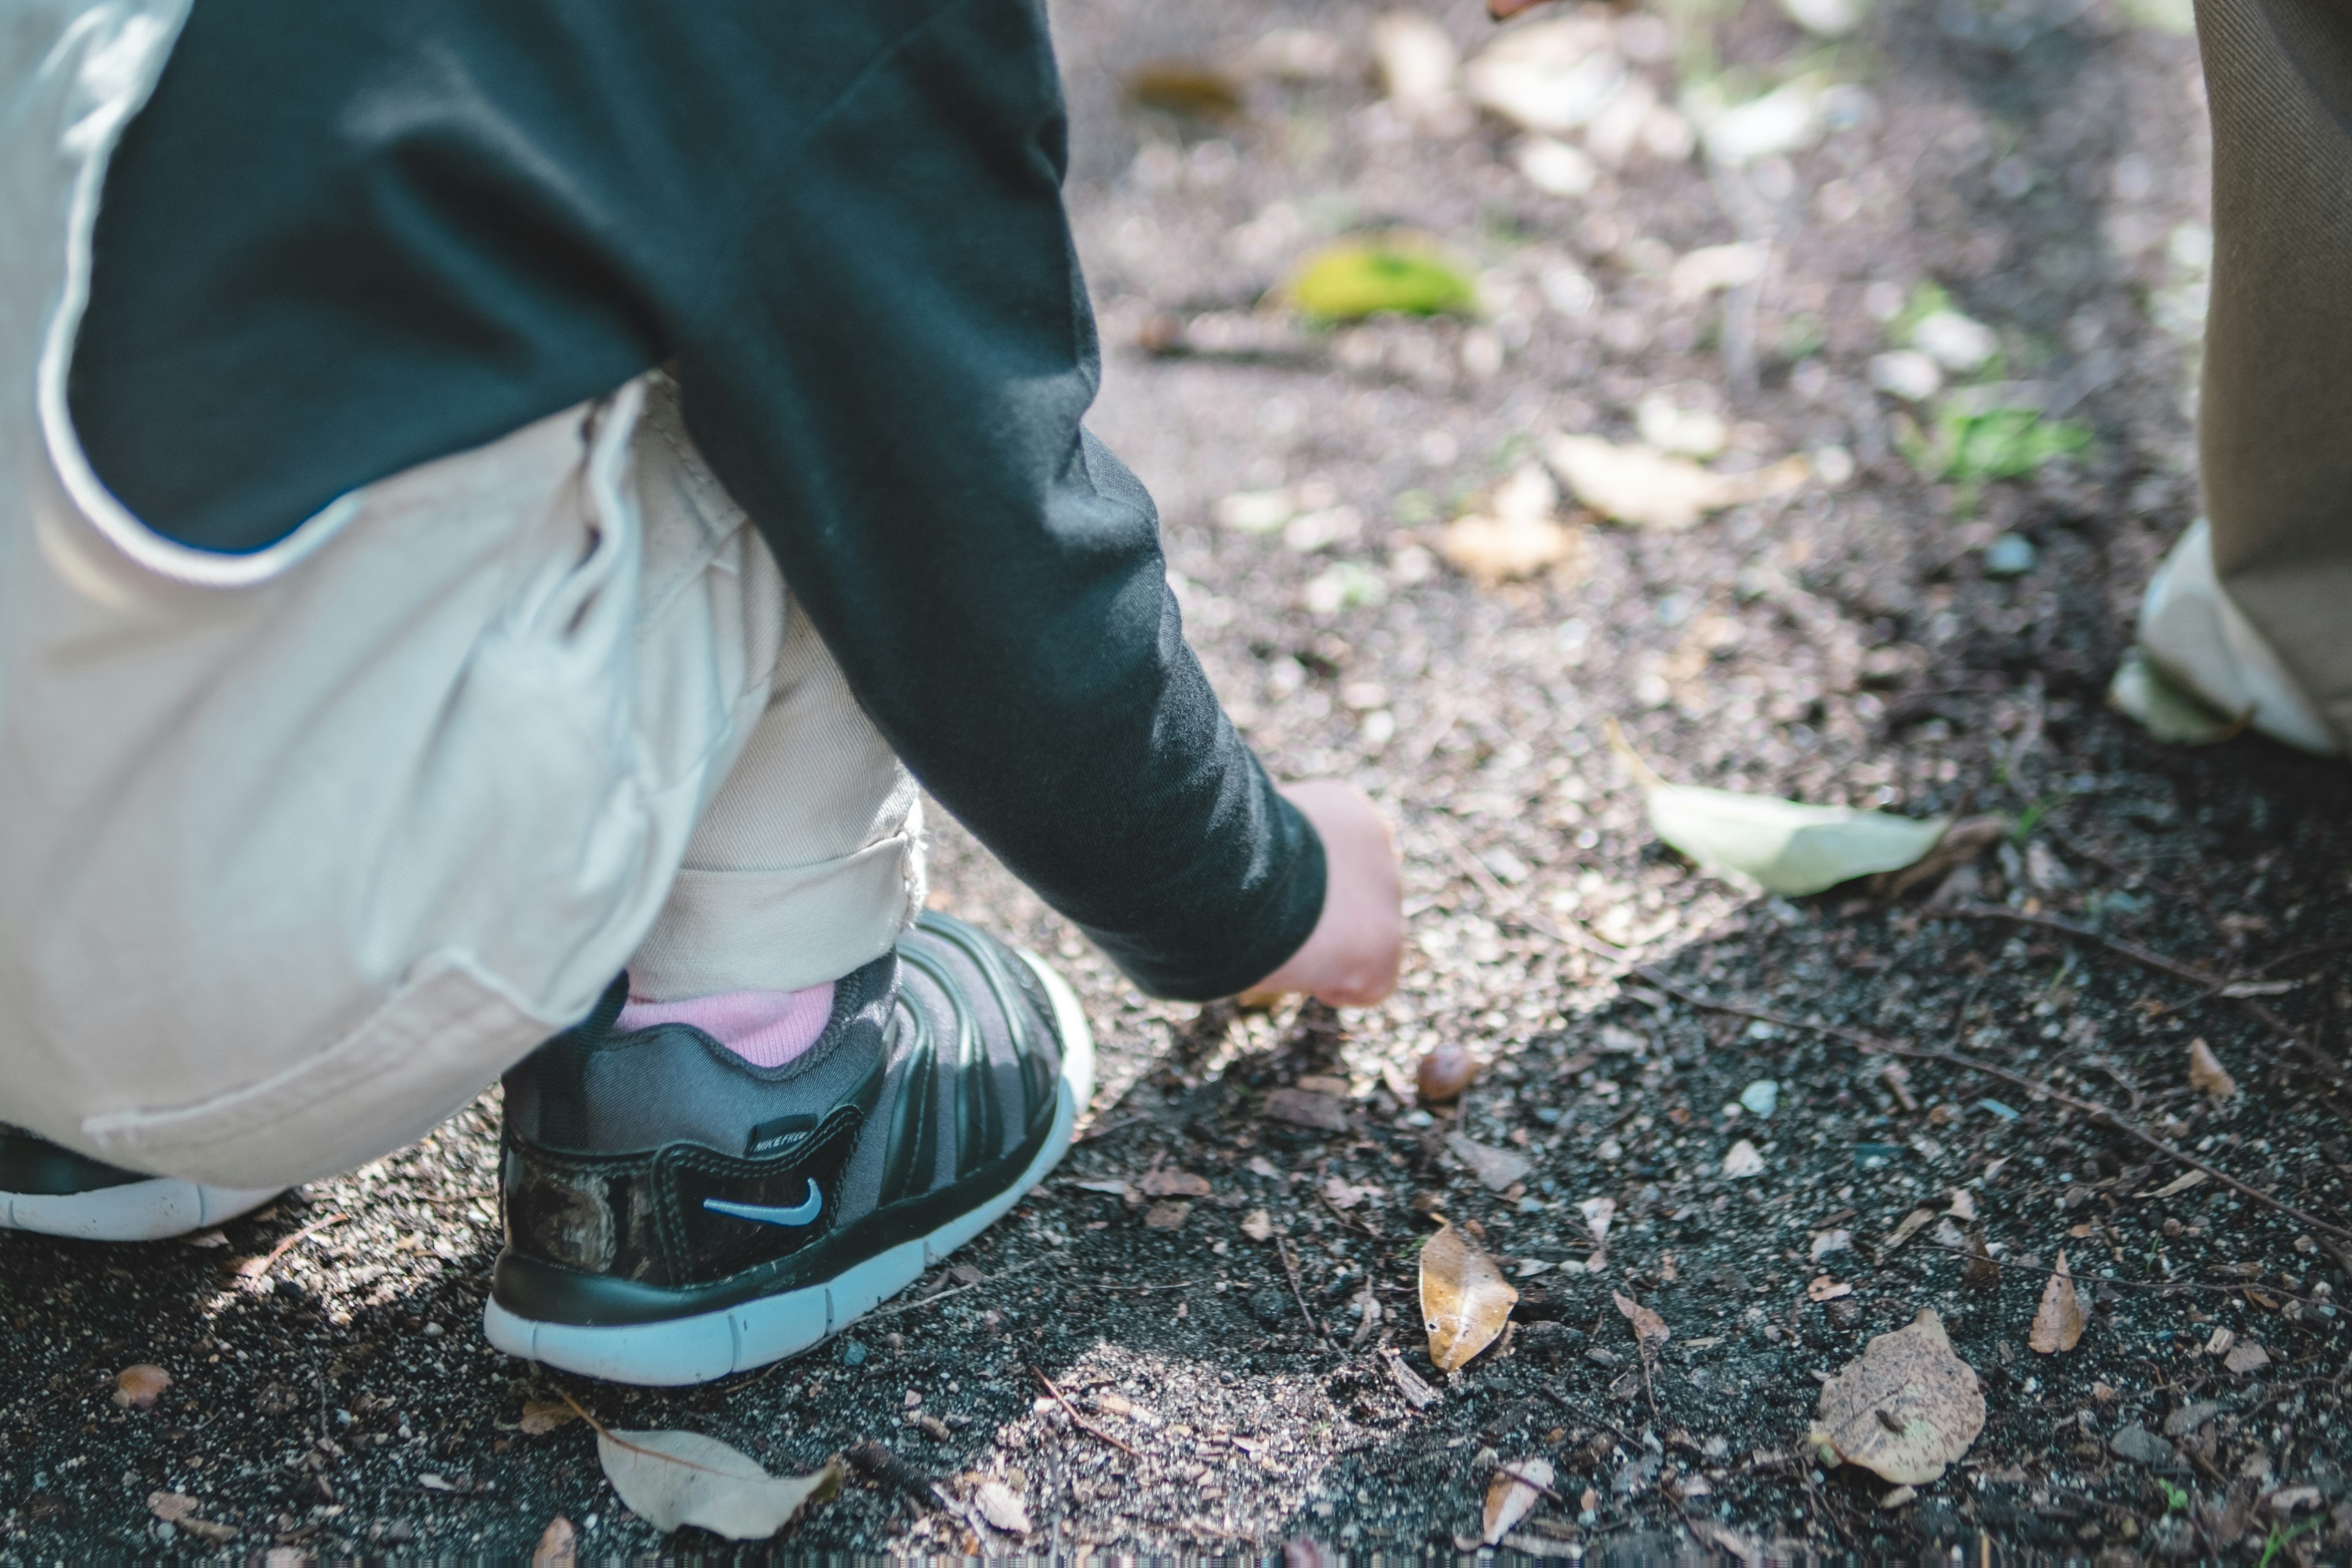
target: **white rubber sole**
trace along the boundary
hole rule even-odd
[[[1050,1173],[1068,1149],[1077,1117],[1092,1100],[1095,1067],[1092,1035],[1076,996],[1061,976],[1034,954],[1020,952],[1051,1000],[1064,1045],[1055,1119],[1045,1144],[1014,1185],[928,1236],[901,1244],[851,1268],[831,1281],[694,1316],[655,1323],[598,1326],[545,1322],[524,1319],[490,1300],[484,1310],[484,1335],[496,1349],[572,1373],[637,1385],[675,1386],[703,1383],[756,1368],[809,1350],[845,1330],[1003,1215]]]
[[[170,1178],[152,1178],[78,1194],[0,1194],[0,1227],[79,1239],[118,1242],[149,1241],[183,1236],[234,1218],[263,1205],[283,1189],[245,1190],[213,1187]]]

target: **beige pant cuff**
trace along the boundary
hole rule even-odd
[[[923,878],[915,833],[886,837],[841,858],[777,870],[681,870],[661,916],[629,966],[630,992],[638,998],[666,1002],[745,989],[796,990],[839,978],[889,951],[920,909]]]

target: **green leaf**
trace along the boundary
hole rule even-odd
[[[1327,321],[1351,321],[1386,312],[1419,315],[1469,314],[1476,310],[1476,291],[1468,277],[1444,258],[1433,243],[1404,235],[1339,242],[1308,255],[1293,272],[1284,289],[1289,300],[1303,314]]]
[[[1812,805],[1773,797],[1708,788],[1656,783],[1649,790],[1649,816],[1660,838],[1709,869],[1746,878],[1775,894],[1790,897],[1811,894],[1863,876],[1900,869],[1919,861],[1940,840],[1950,821],[1947,816],[1920,820],[1845,807]]]

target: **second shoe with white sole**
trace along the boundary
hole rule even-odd
[[[672,1385],[707,1382],[803,1352],[839,1332],[1010,1209],[1057,1163],[1093,1091],[1093,1042],[1074,994],[1048,966],[956,920],[927,913],[893,952],[836,983],[833,1016],[815,1045],[784,1067],[761,1069],[688,1024],[614,1033],[624,994],[618,984],[592,1019],[550,1042],[508,1075],[501,1183],[508,1231],[484,1321],[494,1346],[569,1371],[630,1384]]]

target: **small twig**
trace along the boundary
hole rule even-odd
[[[1283,1237],[1277,1236],[1275,1239],[1294,1299],[1311,1331],[1328,1348],[1331,1348],[1331,1342],[1320,1324],[1305,1302],[1297,1272]]]
[[[1935,916],[2005,921],[2049,931],[2096,944],[2151,969],[2199,985],[2209,994],[2199,1001],[2219,996],[2237,979],[2175,960],[2143,946],[2054,916],[2032,914],[1995,905],[1969,905],[1937,911]],[[2324,1055],[2307,1037],[2271,1008],[2253,997],[2231,998],[2287,1041],[2326,1077],[2331,1089],[2341,1090],[2349,1088],[2341,1068]]]
[[[282,1240],[269,1253],[237,1265],[235,1271],[239,1278],[249,1280],[257,1280],[265,1277],[279,1259],[303,1240],[348,1217],[345,1214],[336,1213],[313,1223]]]
[[[2257,1190],[2206,1162],[2181,1152],[2127,1121],[2108,1108],[2064,1093],[2042,1081],[1958,1052],[1912,1047],[1815,1019],[1791,1016],[1708,998],[1676,984],[1647,965],[1635,970],[1644,980],[1693,1006],[1847,1040],[1864,1049],[1917,1060],[1936,1062],[2000,1079],[2036,1098],[2054,1100],[2131,1138],[2176,1163],[2199,1171],[2247,1197],[2342,1241],[2352,1244],[2352,1232],[2320,1219]]]
[[[568,1391],[559,1387],[556,1392],[568,1406],[601,1437],[627,1451],[717,1475],[727,1474],[713,1468],[633,1443],[609,1429],[590,1412]]]
[[[1114,1120],[1096,1122],[1073,1142],[1079,1143],[1091,1142],[1125,1130],[1139,1123],[1153,1120],[1150,1112],[1137,1111]]]
[[[1080,1414],[1063,1393],[1042,1370],[1033,1365],[1030,1370],[1080,1429],[1132,1457],[1140,1458],[1137,1450],[1120,1439],[1089,1422]]]

